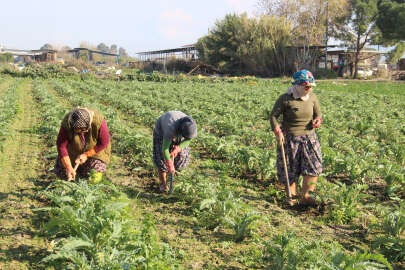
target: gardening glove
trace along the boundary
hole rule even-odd
[[[278,126],[277,125],[274,129],[274,133],[276,137],[277,141],[281,146],[282,143],[283,145],[285,141],[283,133],[280,127]]]
[[[174,164],[172,159],[168,159],[170,160],[165,161],[165,164],[167,168],[169,173],[174,174],[175,172]]]
[[[320,128],[322,122],[322,118],[318,117],[320,118],[316,117],[318,118],[315,118],[312,124],[313,128]]]
[[[170,157],[174,159],[175,157],[176,159],[177,155],[183,150],[179,147],[181,146],[175,145],[170,153]]]
[[[84,153],[80,155],[75,161],[75,163],[79,163],[80,165],[84,164],[87,160],[88,156]]]

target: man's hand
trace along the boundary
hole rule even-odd
[[[170,153],[170,157],[174,159],[175,157],[176,159],[177,155],[183,150],[179,147],[181,146],[175,145]]]
[[[75,161],[76,165],[78,162],[81,166],[83,164],[87,161],[87,157],[88,158],[86,154],[81,154]]]
[[[282,143],[283,145],[285,141],[283,133],[280,127],[278,126],[277,125],[274,129],[274,133],[278,142],[281,146]]]
[[[172,159],[168,159],[170,160],[165,161],[165,166],[166,164],[169,173],[174,174],[175,172],[174,164]]]
[[[315,118],[312,124],[313,128],[320,128],[322,122],[322,118]]]

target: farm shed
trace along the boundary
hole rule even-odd
[[[349,75],[353,75],[354,71],[355,51],[350,49],[344,48],[336,48],[328,51],[328,62],[331,66],[331,68],[338,72],[338,76]],[[373,71],[377,71],[378,66],[386,52],[380,52],[382,51],[364,49],[360,52],[359,57],[359,61],[358,66],[359,70],[371,75]]]
[[[93,50],[86,48],[75,48],[71,50],[66,51],[69,53],[72,53],[74,57],[74,58],[78,59],[80,56],[81,52],[85,52],[87,54],[87,58],[89,62],[93,60],[93,54],[99,54],[105,56],[111,56],[116,58],[116,63],[118,66],[119,62],[119,55],[117,54],[110,53],[94,50]]]
[[[147,62],[151,61],[160,62],[166,62],[171,58],[178,58],[188,60],[194,60],[198,58],[197,52],[195,46],[195,44],[189,44],[191,45],[187,45],[177,48],[168,49],[162,50],[148,51],[142,52],[138,52],[137,55],[141,62]]]
[[[16,58],[22,59],[23,62],[29,62],[33,61],[40,62],[55,62],[57,58],[57,51],[55,50],[26,50],[10,49],[2,48],[0,52],[1,53],[9,53],[13,55]]]

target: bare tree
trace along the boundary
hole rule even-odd
[[[292,44],[297,47],[296,52],[296,59],[298,68],[313,68],[315,64],[315,60],[320,54],[320,50],[311,49],[311,46],[318,45],[325,45],[326,24],[327,20],[331,24],[335,23],[336,19],[343,14],[346,14],[348,7],[347,0],[258,0],[257,5],[259,10],[264,14],[269,15],[273,15],[286,18],[293,25],[293,37]]]

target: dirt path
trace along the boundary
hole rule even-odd
[[[40,206],[40,202],[36,200],[35,195],[41,188],[39,180],[41,172],[37,170],[44,167],[41,161],[41,145],[43,145],[40,138],[35,132],[35,127],[38,122],[38,111],[32,95],[32,88],[31,81],[26,80],[21,83],[17,89],[17,93],[19,97],[20,110],[10,128],[10,134],[4,142],[4,146],[3,151],[0,155],[0,259],[0,269],[39,269],[38,262],[44,257],[47,252],[46,247],[46,240],[38,235],[38,227],[35,223],[35,214],[33,214],[32,209]]]

